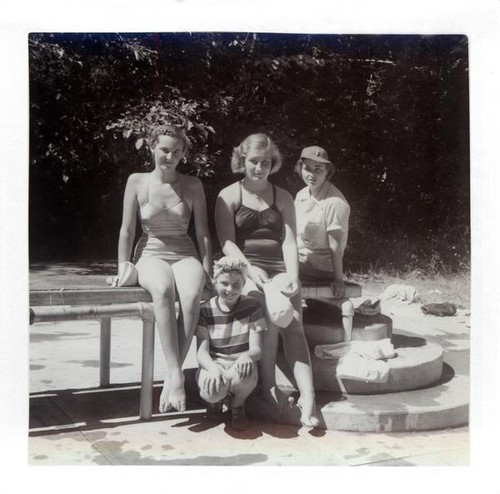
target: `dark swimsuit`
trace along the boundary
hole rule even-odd
[[[240,204],[235,213],[234,218],[236,243],[250,263],[265,270],[269,275],[286,272],[285,265],[283,259],[282,245],[283,237],[283,219],[281,214],[276,205],[276,188],[272,184],[273,192],[273,204],[263,211],[258,211],[248,207],[242,203],[242,184],[240,181]]]

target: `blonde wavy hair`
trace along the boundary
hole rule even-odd
[[[245,157],[247,156],[250,149],[270,151],[271,161],[272,162],[270,174],[276,173],[281,168],[282,162],[282,156],[276,144],[265,133],[258,133],[247,136],[238,146],[233,149],[233,153],[231,159],[231,168],[234,173],[245,173]]]

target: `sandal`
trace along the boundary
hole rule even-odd
[[[223,421],[224,417],[223,406],[224,401],[222,400],[216,403],[209,403],[207,407],[206,415],[205,415],[208,420],[215,421]]]
[[[243,406],[235,408],[231,408],[231,429],[238,431],[243,431],[247,429],[249,425],[249,422],[246,416],[244,411]]]

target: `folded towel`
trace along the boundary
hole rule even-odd
[[[412,303],[418,301],[418,297],[416,289],[412,286],[408,285],[402,285],[394,284],[396,285],[391,285],[385,289],[380,298],[384,300],[393,299],[408,303]]]
[[[387,382],[389,375],[389,366],[386,362],[379,360],[375,360],[366,357],[360,354],[353,353],[341,358],[337,366],[336,373],[338,378],[356,380],[368,382],[374,382],[383,383]]]
[[[391,358],[395,355],[394,347],[391,342],[390,338],[386,338],[382,340],[370,341],[355,341],[353,346],[350,352],[356,353],[375,360]]]
[[[324,359],[339,359],[352,354],[356,354],[374,360],[378,360],[391,358],[396,355],[393,344],[391,342],[390,338],[385,338],[385,339],[373,341],[353,341],[334,344],[318,345],[315,348],[314,352],[317,357]]]

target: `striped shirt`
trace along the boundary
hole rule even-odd
[[[199,338],[209,339],[209,353],[214,361],[235,361],[243,353],[249,350],[249,332],[260,332],[266,330],[265,314],[259,302],[252,298],[242,295],[237,303],[230,312],[223,311],[220,307],[217,295],[200,306],[200,315],[195,335]]]

